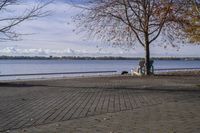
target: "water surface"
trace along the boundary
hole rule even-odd
[[[139,60],[0,60],[0,73],[1,75],[14,74],[19,74],[40,73],[52,73],[73,72],[78,72],[99,71],[117,71],[117,74],[121,73],[121,71],[129,71],[130,73],[131,68],[136,69],[138,65]],[[198,60],[193,61],[183,60],[156,60],[154,63],[154,67],[155,69],[176,68],[200,68],[200,61]],[[65,77],[78,76],[86,76],[89,74],[81,74],[79,75],[57,75],[41,76],[37,76],[15,77],[0,77],[0,80],[19,79],[40,78],[62,77],[67,76]],[[99,74],[94,74],[97,75]]]

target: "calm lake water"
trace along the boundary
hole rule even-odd
[[[124,70],[129,71],[129,73],[132,68],[137,68],[139,60],[0,60],[0,75],[13,74],[20,74],[41,73],[52,73],[73,72],[78,72],[97,71],[117,71],[117,74]],[[155,60],[154,65],[155,69],[168,68],[200,68],[200,60],[196,61],[176,60]],[[41,76],[37,76],[15,77],[0,77],[0,80],[24,79],[41,78],[63,77],[80,76],[92,75],[90,74],[81,74],[77,75],[57,75]],[[93,75],[97,75],[99,74],[91,74]]]

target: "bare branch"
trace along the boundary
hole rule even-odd
[[[149,48],[152,43],[159,37],[161,33],[166,34],[161,38],[169,39],[170,42],[177,40],[173,38],[178,38],[185,39],[184,27],[190,24],[191,17],[194,17],[194,13],[189,13],[189,10],[191,10],[191,4],[191,0],[186,1],[180,0],[96,0],[92,2],[87,6],[85,4],[82,8],[83,12],[76,16],[74,20],[77,22],[77,27],[81,29],[81,31],[85,31],[95,38],[105,40],[112,43],[112,44],[121,46],[126,44],[132,46],[136,45],[135,40],[144,47],[146,55],[146,66],[149,71],[149,63],[150,53]]]
[[[45,3],[39,3],[36,5],[34,5],[30,8],[25,9],[23,14],[19,15],[18,14],[8,15],[9,16],[5,15],[4,14],[10,11],[7,11],[14,6],[18,6],[21,4],[16,0],[4,0],[0,1],[0,13],[2,14],[0,18],[0,25],[1,23],[0,30],[0,40],[6,41],[7,40],[12,40],[10,41],[17,40],[20,35],[23,35],[18,33],[14,31],[13,32],[13,28],[25,21],[39,18],[40,17],[44,17],[50,14],[50,13],[51,12],[42,10],[53,1],[49,1]]]

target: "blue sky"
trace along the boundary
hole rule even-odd
[[[70,18],[75,15],[81,11],[81,10],[70,5],[66,3],[66,0],[58,0],[53,3],[47,6],[45,10],[51,10],[52,14],[48,17],[42,18],[35,20],[28,21],[15,28],[15,30],[21,33],[28,34],[32,34],[30,35],[22,36],[23,41],[11,42],[1,42],[0,49],[0,55],[37,56],[51,56],[49,55],[58,56],[120,56],[133,57],[144,56],[144,51],[142,47],[138,45],[134,48],[125,48],[113,47],[99,40],[94,40],[87,37],[87,34],[78,34],[72,30],[76,29],[75,25]],[[152,56],[173,56],[183,57],[185,56],[200,57],[200,49],[199,51],[200,46],[189,45],[181,46],[180,50],[169,47],[165,48],[155,45],[151,47],[151,52]],[[19,5],[13,8],[16,14],[20,14],[24,9],[30,6],[35,2],[33,1],[23,5]],[[157,40],[154,44],[161,44],[161,41]],[[83,0],[76,0],[76,2],[83,2]]]

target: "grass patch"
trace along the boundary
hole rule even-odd
[[[200,88],[200,84],[195,86],[199,87],[197,88]]]

